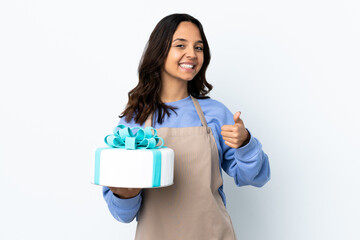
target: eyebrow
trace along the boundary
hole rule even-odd
[[[172,42],[178,41],[182,41],[187,42],[187,40],[182,38],[178,38],[176,39]],[[198,41],[195,42],[198,43],[202,43],[203,45],[203,41],[202,40],[198,40]]]

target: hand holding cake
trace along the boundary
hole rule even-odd
[[[140,188],[125,188],[113,187],[109,187],[109,188],[114,194],[120,198],[125,199],[131,198],[134,197],[139,194],[142,189]]]

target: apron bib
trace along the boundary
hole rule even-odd
[[[201,127],[171,128],[166,127],[157,129],[158,135],[164,139],[165,145],[174,150],[175,155],[174,164],[174,185],[162,188],[143,189],[142,198],[142,204],[139,212],[135,240],[234,240],[236,239],[231,220],[218,191],[223,182],[220,173],[218,151],[216,143],[210,127],[208,127],[203,113],[197,100],[191,96],[193,102],[202,123]],[[145,123],[145,127],[151,126],[152,113]]]

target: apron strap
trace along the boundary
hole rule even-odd
[[[204,114],[201,108],[199,103],[198,103],[197,99],[190,95],[195,107],[202,124],[204,127],[208,128]],[[153,113],[152,113],[150,114],[149,115],[147,119],[146,119],[144,128],[150,126],[152,126],[152,121]]]
[[[199,103],[198,103],[197,99],[190,95],[194,104],[199,117],[203,126],[207,128],[207,125],[205,117],[203,112],[201,108]]]

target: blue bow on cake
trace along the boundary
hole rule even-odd
[[[113,134],[107,135],[104,140],[107,145],[114,148],[124,148],[129,150],[142,149],[157,149],[163,147],[165,141],[161,137],[157,136],[157,132],[155,128],[149,127],[144,128],[138,127],[129,128],[121,124],[113,129]],[[134,135],[133,130],[138,128],[138,131]],[[162,145],[156,146],[159,142],[160,139]]]

